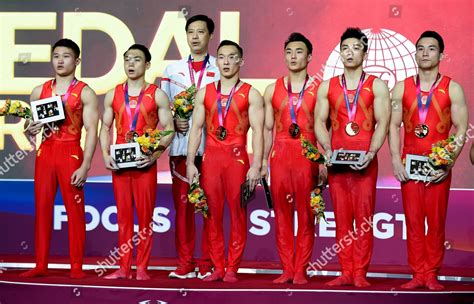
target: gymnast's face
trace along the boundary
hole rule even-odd
[[[430,69],[438,66],[442,58],[442,53],[440,53],[440,49],[438,41],[434,38],[429,37],[425,37],[420,39],[417,45],[416,53],[415,58],[419,68],[423,70],[424,69]]]
[[[341,42],[340,49],[340,53],[341,59],[343,63],[345,68],[356,68],[362,66],[363,62],[366,58],[367,54],[364,50],[364,46],[363,41],[356,38],[347,38]]]
[[[285,49],[285,62],[287,67],[290,71],[297,72],[307,68],[308,63],[312,60],[312,54],[308,54],[308,50],[304,42],[300,41],[289,42]]]
[[[76,66],[80,64],[80,59],[75,57],[73,50],[67,47],[59,46],[53,50],[52,57],[52,64],[56,74],[63,76],[67,76],[72,74],[75,72]]]
[[[237,74],[240,70],[240,68],[243,63],[243,58],[242,60],[239,50],[235,46],[231,45],[225,45],[218,49],[217,59],[217,63],[221,76],[227,78],[231,78]]]
[[[128,78],[133,80],[138,79],[144,76],[145,72],[150,66],[150,62],[145,62],[145,55],[142,50],[135,49],[131,49],[126,52],[124,56],[124,69],[126,74]]]

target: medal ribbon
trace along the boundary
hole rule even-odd
[[[185,85],[172,79],[168,78],[162,78],[162,83],[163,81],[167,81],[186,90],[188,87]]]
[[[70,84],[68,88],[66,93],[62,96],[60,94],[61,101],[64,107],[66,107],[65,106],[70,95],[75,85],[76,85],[78,81],[75,77]],[[51,86],[52,90],[52,96],[56,96],[56,79],[53,79]],[[54,127],[54,131],[55,133],[58,132],[59,128],[57,123],[53,122]],[[43,138],[45,135],[45,133],[43,133]]]
[[[291,119],[292,123],[296,124],[297,120],[296,119],[296,114],[298,113],[299,109],[301,106],[303,98],[305,88],[309,77],[307,74],[302,88],[299,94],[298,99],[296,106],[296,110],[291,99],[292,91],[292,89],[290,77],[288,77],[287,89],[288,97],[288,102]]]
[[[146,87],[146,83],[143,85],[140,92],[135,110],[133,120],[132,118],[129,99],[128,88],[128,84],[126,81],[124,88],[125,107],[129,118],[130,124],[130,128],[129,126],[130,131],[134,131],[138,120],[138,116],[141,102],[144,95],[145,87]]]
[[[348,94],[347,84],[346,81],[344,73],[341,80],[343,88],[346,107],[348,116],[350,122],[352,122],[355,118],[360,91],[366,75],[364,71],[363,71],[360,78],[354,99],[354,101],[351,109]]]
[[[425,106],[423,106],[422,99],[421,88],[421,84],[419,76],[419,74],[417,74],[416,83],[417,103],[418,107],[419,120],[421,124],[425,123],[428,111],[432,98],[436,84],[441,76],[438,72],[435,82],[432,84],[428,94],[427,100]]]
[[[217,87],[217,102],[218,114],[219,126],[223,126],[224,122],[229,110],[233,95],[234,95],[236,89],[240,82],[240,78],[239,80],[238,78],[236,83],[231,90],[229,94],[224,114],[223,112],[222,114],[222,109],[221,96],[222,98],[221,89],[221,83],[219,80]]]
[[[62,96],[60,96],[63,104],[65,104],[67,101],[75,85],[76,85],[78,81],[75,77],[72,82],[70,84],[68,88],[66,93]],[[53,79],[53,81],[51,85],[52,89],[52,96],[55,96],[56,94],[56,79]]]
[[[196,89],[199,90],[201,86],[201,84],[206,66],[209,60],[209,54],[207,54],[205,58],[202,66],[200,70],[200,74],[198,79],[198,83],[197,84]],[[193,62],[193,58],[189,54],[188,61],[188,67],[192,85],[196,85],[194,75],[194,71],[192,63]]]

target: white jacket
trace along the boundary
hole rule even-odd
[[[189,74],[188,57],[186,57],[178,61],[167,66],[164,72],[163,78],[161,82],[161,88],[168,96],[168,97],[172,103],[175,96],[185,90],[182,86],[189,87],[192,85],[191,78]],[[171,144],[169,154],[171,156],[186,156],[189,137],[189,130],[186,134],[178,133],[175,136]],[[208,84],[220,80],[220,74],[216,64],[216,58],[211,55],[204,71],[204,75],[201,82],[201,88],[205,87]],[[197,155],[201,156],[204,150],[205,136],[205,130],[203,130],[201,143],[197,153]],[[195,80],[197,84],[200,74],[193,71]],[[192,117],[189,122],[191,129],[192,123]],[[182,85],[175,84],[176,82]]]

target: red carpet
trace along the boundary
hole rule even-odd
[[[311,278],[309,283],[305,285],[282,284],[278,285],[271,283],[279,274],[256,274],[247,272],[278,272],[278,263],[258,262],[243,262],[242,269],[245,273],[239,273],[239,282],[232,284],[221,282],[204,282],[198,279],[179,280],[167,278],[169,270],[151,270],[151,281],[121,280],[106,280],[98,276],[94,270],[88,270],[86,279],[75,280],[68,278],[68,269],[51,269],[47,277],[23,279],[18,276],[24,270],[8,268],[0,274],[0,303],[137,303],[291,303],[314,303],[315,300],[320,299],[319,303],[415,303],[472,303],[474,299],[474,271],[470,269],[444,269],[441,273],[443,280],[448,279],[452,276],[463,277],[464,282],[444,281],[445,289],[441,292],[432,292],[426,289],[411,291],[402,290],[399,286],[408,280],[381,276],[406,276],[408,268],[399,266],[371,266],[369,272],[376,277],[369,278],[372,287],[359,289],[350,287],[329,288],[324,283],[333,278],[332,276],[318,276]],[[0,261],[3,265],[11,263],[32,263],[32,256],[1,256]],[[156,268],[165,269],[175,267],[176,259],[154,259],[150,266]],[[55,257],[50,260],[50,267],[68,263],[67,258]],[[85,262],[89,265],[96,265],[98,258],[86,258]],[[327,271],[338,270],[336,265],[329,265]]]

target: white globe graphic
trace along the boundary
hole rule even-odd
[[[376,30],[372,29],[364,29],[363,32],[368,36],[368,54],[367,59],[363,65],[365,71],[381,79],[386,82],[390,90],[392,90],[397,81],[401,81],[410,76],[416,75],[417,71],[417,67],[415,59],[416,48],[414,44],[402,35],[391,30],[385,29]],[[325,80],[343,73],[344,66],[341,60],[338,43],[331,53],[326,63],[323,78]]]

